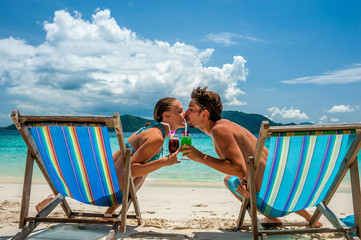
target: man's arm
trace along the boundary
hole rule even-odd
[[[212,135],[217,154],[220,158],[215,158],[204,154],[199,151],[192,146],[186,146],[187,149],[181,149],[180,151],[185,156],[193,160],[204,164],[226,174],[229,174],[237,176],[241,178],[245,177],[247,173],[247,168],[241,151],[233,135],[230,131],[227,131],[227,128],[223,126],[218,126],[213,128]]]

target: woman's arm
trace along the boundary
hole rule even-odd
[[[178,150],[172,154],[162,158],[146,163],[135,163],[131,165],[132,175],[133,177],[142,176],[146,175],[160,168],[178,163],[181,163],[178,160],[177,153],[178,155]]]
[[[134,177],[143,176],[148,174],[158,169],[163,167],[172,165],[179,162],[177,159],[177,155],[178,151],[168,156],[155,160],[151,162],[147,163],[146,162],[159,152],[160,149],[163,144],[163,137],[154,137],[147,139],[132,157],[132,162],[131,166],[132,176]]]

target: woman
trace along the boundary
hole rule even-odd
[[[178,151],[166,157],[160,158],[160,153],[165,139],[169,136],[169,132],[184,127],[184,112],[182,104],[175,98],[167,97],[159,100],[156,105],[153,114],[155,123],[147,125],[131,135],[126,142],[127,148],[131,149],[133,153],[131,160],[131,169],[135,187],[138,190],[148,174],[160,168],[178,163],[177,156]],[[119,184],[120,190],[123,191],[124,175],[124,164],[120,149],[113,154],[113,158]],[[56,197],[52,193],[35,207],[38,212],[42,209]],[[121,205],[118,205],[107,209],[106,213],[113,213]]]
[[[160,168],[179,163],[177,156],[178,151],[168,156],[159,159],[164,140],[169,136],[169,132],[184,127],[184,112],[182,104],[175,98],[167,97],[159,100],[156,105],[153,114],[155,123],[146,126],[131,135],[126,142],[127,147],[131,149],[133,153],[131,160],[131,170],[136,190],[138,190],[146,178],[148,174]],[[120,188],[120,190],[123,190],[124,178],[124,163],[119,149],[113,156]],[[108,208],[106,214],[112,214],[120,205]]]

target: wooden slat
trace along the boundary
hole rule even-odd
[[[89,217],[106,218],[116,218],[119,216],[116,214],[112,214],[96,213],[80,212],[72,212],[72,215],[75,217]]]
[[[308,222],[284,222],[280,223],[261,223],[262,227],[266,228],[275,227],[279,228],[296,227],[309,227],[309,226]],[[252,227],[252,224],[250,223],[244,223],[241,228],[242,229],[247,229]]]
[[[352,231],[352,228],[347,228],[349,227],[341,229],[335,228],[314,228],[294,229],[287,229],[267,230],[260,230],[259,233],[260,234],[274,235],[293,234],[305,234],[320,233],[324,233],[341,232]]]
[[[320,125],[299,125],[279,126],[272,126],[268,129],[270,133],[279,132],[285,132],[306,131],[324,131],[345,130],[352,130],[361,129],[361,124],[324,124]]]
[[[87,116],[30,116],[22,115],[19,119],[20,123],[23,124],[27,122],[33,122],[31,123],[42,122],[57,122],[72,123],[70,122],[79,123],[105,123],[107,127],[114,127],[113,118],[111,117],[99,117],[93,116],[95,117]]]
[[[80,219],[72,218],[74,219],[64,218],[44,218],[32,217],[28,217],[27,220],[31,221],[35,221],[38,223],[42,222],[51,223],[77,223],[96,224],[103,224],[110,225],[114,224],[114,220],[110,220],[92,219]]]
[[[113,219],[115,220],[107,219],[95,219],[75,218],[71,218],[73,219],[65,218],[60,218],[42,217],[28,217],[27,216],[26,221],[47,222],[52,223],[80,223],[99,224],[106,224],[110,225],[114,224],[114,223],[119,220]],[[136,215],[132,214],[133,215],[126,215],[127,219],[136,219]]]

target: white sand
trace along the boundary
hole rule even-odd
[[[187,186],[162,186],[147,182],[138,193],[138,197],[144,224],[138,227],[134,220],[127,220],[127,232],[123,234],[117,233],[117,239],[243,239],[251,239],[251,232],[235,231],[235,226],[239,211],[240,203],[229,191],[220,184],[215,186],[204,186],[194,183]],[[0,183],[0,239],[8,239],[19,231],[18,224],[22,189],[22,185],[17,183]],[[33,233],[29,239],[104,239],[111,227],[109,226],[66,224],[40,224]],[[351,194],[347,192],[338,192],[330,204],[330,208],[334,211],[337,216],[343,217],[352,214],[352,201]],[[35,214],[34,206],[51,192],[46,184],[33,184],[31,196],[30,215]],[[341,238],[340,235],[325,234],[323,235],[315,235],[295,236],[294,239],[318,239]],[[105,208],[99,208],[81,204],[75,201],[69,200],[70,205],[73,209],[80,210],[88,209],[103,212]],[[290,214],[284,220],[289,221],[303,221],[297,214]],[[63,216],[62,210],[59,206],[54,215]],[[325,218],[321,218],[321,222],[326,226],[331,226]],[[269,239],[282,239],[278,235]],[[291,236],[286,236],[282,238],[290,240]],[[248,222],[250,220],[249,216],[245,216]],[[129,212],[133,212],[132,206]],[[311,214],[314,209],[310,209]]]

